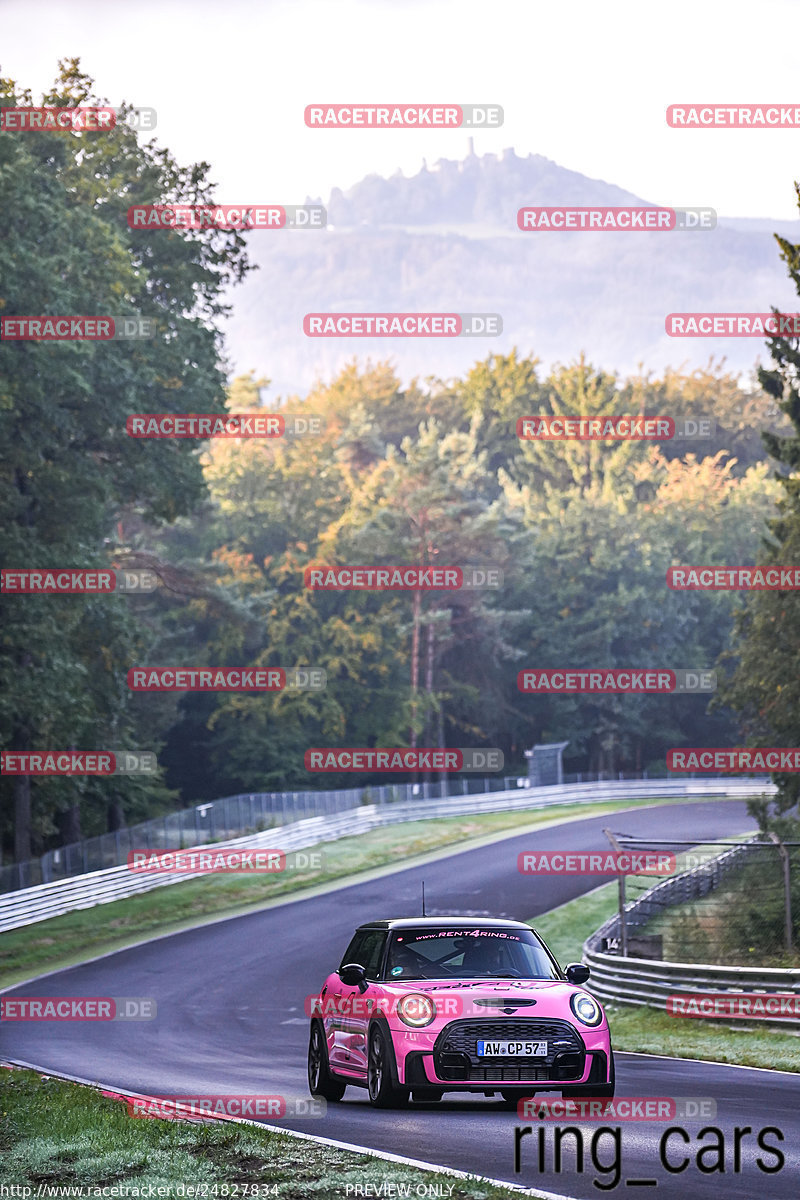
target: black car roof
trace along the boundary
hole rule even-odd
[[[362,923],[357,927],[359,930],[376,928],[386,930],[406,928],[451,927],[456,929],[473,928],[510,928],[530,930],[530,926],[523,922],[507,919],[467,916],[450,915],[439,917],[411,917],[378,919]]]

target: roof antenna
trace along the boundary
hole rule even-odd
[[[425,890],[424,879],[422,882],[422,916],[424,917],[426,916],[425,903]]]

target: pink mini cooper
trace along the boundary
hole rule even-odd
[[[337,971],[329,976],[308,1007],[311,1022],[307,1076],[311,1094],[332,1101],[340,1101],[348,1084],[367,1089],[370,1102],[377,1107],[399,1107],[412,1100],[440,1100],[444,1092],[467,1091],[492,1096],[498,1091],[509,1104],[540,1091],[559,1090],[563,1096],[614,1097],[614,1060],[606,1017],[600,1004],[579,986],[590,976],[587,966],[571,963],[563,973],[547,946],[527,924],[509,920],[457,917],[427,917],[371,921],[358,927]]]

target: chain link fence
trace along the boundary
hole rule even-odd
[[[0,894],[6,893],[124,864],[130,850],[146,846],[156,849],[187,849],[290,824],[311,817],[334,815],[361,805],[378,805],[497,792],[532,786],[527,776],[477,778],[465,775],[434,781],[319,791],[245,793],[208,802],[49,851],[37,858],[0,867]],[[564,784],[668,777],[645,772],[589,773],[565,774]]]
[[[207,802],[95,837],[89,838],[49,851],[37,858],[0,867],[0,894],[124,864],[130,850],[146,846],[157,849],[187,849],[282,826],[313,817],[334,815],[361,805],[377,804],[506,790],[517,786],[517,778],[465,778],[419,783],[318,791],[245,793]]]
[[[677,873],[654,884],[653,875],[631,874],[620,880],[620,914],[602,930],[601,952],[662,961],[730,966],[787,968],[800,967],[800,843],[780,841],[774,837],[686,849],[687,842],[643,841],[618,837],[618,844],[628,851],[646,844],[649,849],[676,853]]]

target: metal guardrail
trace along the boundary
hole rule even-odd
[[[330,816],[364,805],[375,804],[379,806],[445,799],[460,796],[476,796],[535,786],[529,778],[464,775],[414,783],[373,785],[320,791],[243,793],[206,802],[50,850],[36,858],[0,866],[0,894],[125,864],[130,850],[143,846],[167,850],[190,849],[320,816]],[[633,774],[588,774],[564,775],[561,784],[574,784],[660,778],[640,772]]]
[[[730,992],[751,994],[777,992],[800,996],[800,969],[734,966],[645,959],[608,953],[600,949],[605,939],[620,936],[620,915],[615,914],[587,939],[583,947],[582,961],[591,968],[591,977],[586,987],[602,1001],[634,1006],[645,1005],[666,1011],[668,997],[678,992]],[[706,895],[717,887],[746,854],[749,842],[721,853],[716,859],[658,883],[625,908],[627,928],[646,926],[654,912],[663,911],[664,902],[678,904]],[[758,1025],[800,1030],[800,1017],[785,1016],[778,1018],[758,1018]],[[719,1017],[742,1025],[747,1019]]]
[[[142,893],[160,887],[200,877],[204,872],[179,872],[144,874],[132,872],[126,864],[68,879],[40,885],[0,897],[0,932]],[[208,850],[219,851],[241,847],[256,849],[295,850],[311,846],[323,841],[366,832],[375,825],[374,807],[350,811],[340,816],[311,818],[276,831],[268,831],[208,846]]]
[[[0,866],[0,894],[125,864],[130,850],[143,846],[167,850],[190,849],[320,816],[330,816],[367,804],[387,804],[444,798],[451,795],[471,795],[505,791],[518,785],[516,778],[463,776],[458,778],[403,784],[373,785],[318,791],[244,793],[205,802],[105,834],[83,839],[48,851],[37,858]]]
[[[533,789],[516,788],[502,792],[379,805],[363,805],[328,817],[321,816],[208,846],[212,850],[241,847],[264,849],[293,850],[362,833],[376,827],[395,823],[496,811],[535,810],[560,805],[584,805],[606,800],[620,800],[661,796],[742,797],[775,790],[770,781],[733,779],[690,780],[675,778],[667,780],[642,780],[558,785]],[[135,874],[125,864],[0,895],[0,933],[70,912],[91,907],[197,877],[199,873]]]

